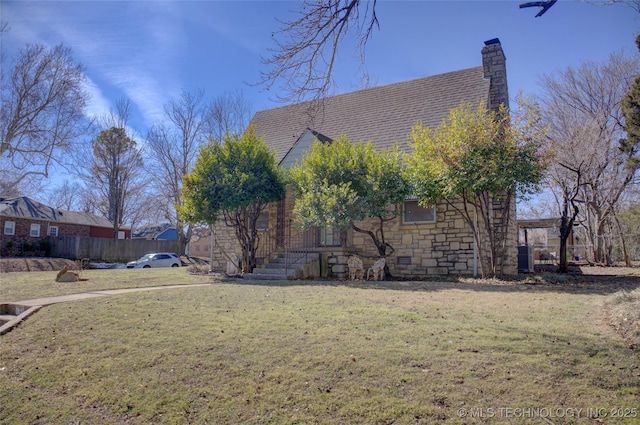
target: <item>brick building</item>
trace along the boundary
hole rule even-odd
[[[114,229],[110,221],[90,213],[62,210],[53,208],[26,197],[18,197],[14,198],[0,198],[0,249],[4,255],[24,254],[31,251],[45,255],[46,238],[61,236],[77,236],[97,238],[114,238]],[[132,236],[129,228],[120,228],[118,235],[118,239],[128,239]]]

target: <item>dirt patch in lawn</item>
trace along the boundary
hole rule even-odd
[[[40,271],[58,271],[66,266],[71,270],[78,268],[76,262],[71,260],[59,258],[28,257],[30,258],[6,258],[0,259],[0,272],[17,272]]]

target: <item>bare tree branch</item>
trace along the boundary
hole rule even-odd
[[[281,95],[275,97],[284,102],[299,102],[305,100],[317,100],[327,95],[334,85],[333,73],[338,55],[339,44],[348,34],[353,33],[358,42],[361,60],[364,65],[365,47],[375,28],[380,28],[375,9],[377,0],[304,0],[300,8],[297,12],[298,18],[290,21],[280,21],[283,27],[272,36],[278,48],[271,50],[271,57],[263,59],[263,63],[271,69],[262,73],[261,83],[269,90],[277,83],[283,91]]]
[[[7,83],[2,85],[0,112],[0,192],[14,189],[26,179],[32,176],[48,177],[49,170],[53,163],[59,160],[59,154],[69,150],[72,144],[82,133],[80,125],[84,120],[84,110],[89,97],[83,86],[85,79],[82,66],[73,62],[70,49],[60,45],[50,49],[42,45],[28,45],[16,57]]]
[[[577,204],[583,205],[576,220],[583,224],[590,244],[594,247],[591,258],[598,262],[607,264],[611,263],[611,235],[607,233],[612,227],[615,211],[620,200],[636,178],[640,163],[630,168],[628,159],[635,154],[634,150],[624,151],[620,143],[624,135],[624,119],[620,103],[640,70],[640,57],[628,58],[621,53],[611,54],[608,62],[600,63],[584,62],[576,69],[571,68],[557,75],[544,77],[542,82],[545,117],[550,124],[550,135],[557,160],[550,168],[551,189],[557,191],[557,198],[563,200],[561,213],[566,217],[570,216],[567,205],[571,203],[573,211],[577,211]]]

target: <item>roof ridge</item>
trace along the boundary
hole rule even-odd
[[[473,67],[466,68],[453,71],[443,72],[436,74],[388,83],[371,87],[361,88],[363,89],[353,90],[326,96],[318,100],[308,100],[296,103],[291,103],[275,107],[262,109],[256,112],[256,114],[265,111],[269,111],[292,107],[300,107],[304,105],[309,105],[314,102],[332,100],[342,96],[351,95],[355,93],[361,93],[369,91],[387,88],[396,85],[403,85],[413,83],[418,81],[431,79],[452,74],[467,72],[474,70],[483,69],[482,65]]]

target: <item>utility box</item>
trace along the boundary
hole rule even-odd
[[[529,273],[533,273],[534,271],[535,260],[534,257],[534,247],[532,246],[523,245],[518,247],[518,272]]]

